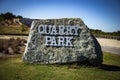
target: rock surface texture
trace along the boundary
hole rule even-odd
[[[56,63],[60,64],[65,63],[79,62],[86,61],[90,62],[92,64],[97,66],[102,64],[103,57],[101,49],[101,47],[98,42],[92,34],[91,34],[89,29],[80,18],[63,18],[61,19],[46,19],[34,20],[32,23],[31,27],[27,44],[26,49],[23,55],[23,61],[25,62],[43,64],[52,64]],[[46,33],[45,31],[46,29]],[[61,26],[63,27],[60,27]]]

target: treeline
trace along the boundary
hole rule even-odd
[[[93,33],[91,34],[98,35],[105,35],[116,36],[120,36],[120,30],[113,32],[105,32],[101,30],[95,29],[91,29],[89,30]]]
[[[12,20],[14,18],[23,18],[23,17],[19,15],[17,16],[10,12],[6,12],[8,13],[1,13],[0,16],[0,21],[7,20],[5,19]]]
[[[8,20],[12,20],[14,18],[20,18],[22,23],[24,24],[28,24],[26,25],[30,24],[28,25],[30,26],[32,22],[32,19],[28,19],[24,18],[20,15],[17,15],[17,16],[10,12],[6,12],[8,13],[1,13],[0,16],[0,21],[6,20],[6,19]],[[93,33],[91,34],[98,35],[103,35],[116,36],[120,36],[120,30],[113,32],[105,32],[101,30],[95,29],[91,29],[89,30]]]

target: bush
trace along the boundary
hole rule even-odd
[[[16,38],[18,39],[14,39],[12,38],[8,40],[6,39],[1,39],[0,42],[1,46],[0,44],[0,52],[7,54],[16,54],[14,53],[20,54],[21,52],[20,46],[24,46],[24,44],[26,41],[27,40]]]
[[[23,32],[27,30],[26,26],[22,24],[21,27],[21,31]]]

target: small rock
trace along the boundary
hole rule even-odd
[[[4,54],[0,52],[0,58],[3,58],[4,56]]]
[[[14,54],[14,52],[12,48],[10,47],[8,47],[8,53],[10,54]]]

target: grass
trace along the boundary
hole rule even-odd
[[[29,33],[29,29],[28,27],[26,31],[22,31],[21,28],[22,27],[9,27],[11,26],[8,27],[4,26],[0,26],[0,34],[4,35],[2,34],[7,35],[28,35]]]
[[[104,58],[103,67],[99,67],[83,66],[79,66],[81,67],[74,69],[76,68],[71,68],[67,65],[41,65],[33,64],[23,63],[21,58],[22,56],[15,58],[4,59],[0,60],[0,80],[120,80],[120,56],[118,55],[107,53],[105,51],[104,56]]]

